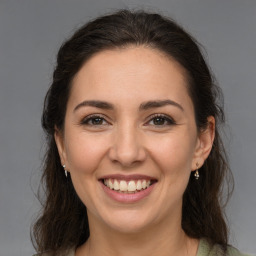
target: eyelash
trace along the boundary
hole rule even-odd
[[[95,124],[89,122],[91,122],[97,120],[95,119],[99,119],[103,121],[104,122],[108,123],[104,117],[105,116],[103,116],[99,114],[92,114],[94,115],[90,115],[83,119],[81,122],[82,125],[95,126],[99,126],[104,125],[106,124]]]
[[[163,114],[155,114],[153,115],[152,115],[147,123],[147,124],[152,121],[158,119],[156,118],[161,119],[166,123],[164,124],[159,124],[161,125],[153,124],[155,126],[168,126],[175,125],[176,123],[173,118],[170,117]]]
[[[106,121],[105,117],[99,114],[92,114],[94,115],[90,115],[83,119],[81,122],[82,125],[95,126],[100,126],[105,125],[110,123]],[[160,121],[164,121],[164,124],[152,124],[153,126],[157,126],[161,127],[166,126],[176,125],[176,122],[170,117],[163,114],[155,114],[149,117],[151,118],[146,122],[146,126],[151,125],[150,122],[155,120],[158,119],[163,119]],[[97,119],[98,119],[102,122],[106,122],[106,124],[101,124],[103,123],[97,124],[93,124],[92,122],[96,120]]]

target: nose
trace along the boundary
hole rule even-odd
[[[131,167],[135,165],[136,164],[143,162],[146,158],[146,151],[143,145],[141,136],[140,135],[138,130],[130,125],[123,125],[123,126],[116,130],[113,140],[112,146],[111,147],[109,151],[109,157],[113,162],[118,163],[124,167]]]

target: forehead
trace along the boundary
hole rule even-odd
[[[128,101],[137,98],[141,98],[141,100],[148,100],[148,98],[163,98],[169,96],[184,100],[184,96],[188,97],[188,88],[187,75],[185,70],[178,62],[162,53],[161,51],[144,46],[128,46],[130,47],[120,49],[106,50],[100,52],[96,54],[87,61],[84,64],[73,79],[70,98],[74,97],[81,100],[85,97],[89,99],[99,98],[110,99],[116,96],[124,97]]]

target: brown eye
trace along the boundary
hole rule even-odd
[[[91,121],[92,125],[102,125],[104,121],[104,119],[102,118],[91,118]]]
[[[162,125],[166,124],[166,119],[162,117],[157,117],[152,120],[154,125]]]
[[[152,117],[149,121],[148,123],[147,121],[147,125],[156,126],[168,126],[176,124],[174,120],[172,118],[165,115],[156,115]]]
[[[84,121],[80,122],[84,125],[93,126],[97,126],[106,125],[108,124],[106,120],[102,117],[100,116],[96,116],[97,115],[93,116],[89,116],[82,120]]]

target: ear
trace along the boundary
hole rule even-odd
[[[64,142],[64,136],[62,131],[60,131],[55,125],[55,131],[54,136],[57,147],[59,154],[62,166],[63,165],[65,164],[67,167],[67,161],[65,149]]]
[[[212,115],[207,118],[208,122],[207,127],[201,131],[200,132],[198,135],[198,138],[196,148],[192,165],[192,170],[195,170],[201,167],[204,163],[204,162],[210,154],[215,136],[215,119]]]

